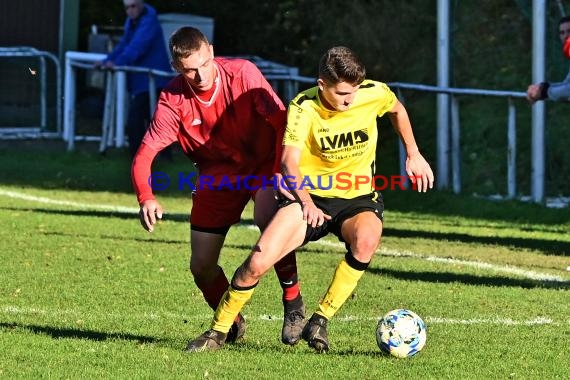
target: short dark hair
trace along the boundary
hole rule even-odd
[[[570,22],[570,16],[565,16],[563,17],[559,20],[558,25],[559,26],[564,23]]]
[[[329,49],[321,58],[319,64],[319,77],[328,82],[334,84],[342,82],[346,82],[354,85],[358,85],[365,79],[366,71],[364,66],[360,60],[353,51],[346,47],[342,46],[337,46]]]
[[[209,42],[206,36],[198,29],[193,27],[186,26],[178,29],[172,34],[169,40],[169,46],[171,53],[173,62],[176,63],[181,61],[181,59],[186,58],[194,52],[200,49],[203,44],[209,45]]]

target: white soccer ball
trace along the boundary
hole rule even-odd
[[[406,309],[396,309],[389,312],[379,320],[376,331],[376,340],[381,351],[399,358],[411,357],[420,351],[424,346],[426,342],[426,326],[423,320],[415,313]]]

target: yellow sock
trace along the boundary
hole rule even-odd
[[[358,270],[353,268],[343,259],[337,267],[335,273],[325,296],[320,303],[316,313],[321,315],[328,319],[331,319],[333,315],[337,312],[351,294],[356,287],[359,280],[362,276],[365,270]]]
[[[236,290],[231,285],[224,294],[215,312],[213,322],[212,320],[211,329],[224,333],[228,333],[235,319],[246,303],[251,297],[255,289],[255,286],[249,289],[243,290]]]

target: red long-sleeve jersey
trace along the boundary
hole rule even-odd
[[[161,93],[155,114],[132,165],[132,179],[139,203],[154,198],[151,187],[148,182],[152,161],[158,152],[175,141],[179,142],[185,154],[197,165],[200,175],[214,176],[213,186],[217,185],[222,179],[231,181],[238,176],[253,175],[262,175],[271,176],[273,172],[278,172],[278,167],[286,118],[285,107],[262,74],[253,63],[242,59],[228,59],[216,57],[214,61],[218,72],[217,87],[211,90],[212,100],[207,102],[195,95],[182,75],[175,77]]]

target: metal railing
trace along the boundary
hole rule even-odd
[[[526,93],[522,92],[489,90],[481,89],[455,88],[445,88],[441,87],[408,83],[396,82],[388,83],[389,87],[396,89],[398,97],[403,104],[404,98],[401,90],[411,90],[441,94],[446,94],[451,96],[450,117],[451,121],[450,130],[450,138],[451,142],[450,147],[452,182],[452,191],[457,194],[461,192],[461,173],[460,128],[459,107],[458,96],[462,95],[499,97],[507,99],[507,198],[512,199],[516,196],[517,189],[516,184],[516,108],[514,101],[515,98],[526,99]],[[400,142],[400,170],[402,175],[406,175],[405,170],[405,150]]]
[[[100,141],[100,151],[103,151],[114,142],[114,147],[123,147],[125,143],[125,133],[124,129],[126,116],[125,112],[127,105],[126,72],[146,73],[149,78],[149,106],[152,115],[156,106],[156,76],[163,76],[172,77],[176,73],[145,68],[128,66],[118,66],[112,69],[105,69],[105,97],[101,136],[77,136],[75,126],[76,77],[77,69],[91,70],[95,69],[94,63],[103,60],[106,54],[69,51],[66,55],[65,62],[65,86],[64,119],[63,138],[67,143],[68,151],[74,150],[76,141],[84,140],[91,141]]]
[[[146,73],[149,78],[149,99],[150,115],[154,113],[157,101],[156,96],[156,77],[162,76],[173,77],[178,73],[131,66],[118,66],[112,69],[105,69],[105,98],[103,110],[102,131],[101,136],[77,136],[75,126],[76,76],[78,69],[87,70],[95,70],[94,63],[105,58],[106,54],[78,52],[71,51],[66,53],[65,66],[65,90],[63,139],[67,142],[67,149],[70,151],[75,149],[75,142],[80,140],[95,141],[100,141],[100,151],[104,151],[108,146],[123,147],[125,143],[125,133],[124,129],[126,116],[124,111],[127,107],[126,72]],[[312,83],[316,79],[297,75],[297,68],[277,67],[270,62],[262,60],[258,57],[252,62],[256,63],[269,82],[276,88],[281,84],[282,94],[286,101],[291,100],[298,91],[298,83]],[[267,65],[262,62],[269,62]]]
[[[102,131],[102,136],[76,136],[74,115],[75,93],[75,69],[92,70],[94,62],[104,59],[105,55],[92,53],[68,52],[66,56],[65,71],[65,95],[64,128],[63,138],[67,141],[67,150],[73,150],[75,141],[84,139],[101,141],[100,150],[104,150],[114,142],[115,147],[124,147],[124,129],[126,97],[126,72],[148,73],[149,77],[150,110],[152,115],[156,106],[156,76],[175,76],[175,72],[166,72],[144,68],[123,66],[106,72],[105,100]],[[468,96],[498,97],[507,99],[507,198],[511,199],[516,197],[517,190],[516,179],[516,159],[517,155],[516,140],[516,107],[514,99],[524,99],[527,95],[523,92],[460,88],[448,88],[410,83],[392,82],[387,85],[395,90],[401,102],[405,102],[402,90],[409,90],[439,94],[445,94],[451,96],[450,109],[450,146],[449,153],[451,164],[452,192],[461,193],[460,111],[458,97]],[[265,67],[261,66],[260,69],[272,86],[277,87],[277,82],[283,86],[282,96],[287,103],[297,94],[300,83],[315,83],[315,78],[297,75],[297,71],[285,68]],[[399,148],[399,162],[401,175],[406,176],[405,166],[406,152],[400,141]]]
[[[3,138],[12,137],[18,138],[21,137],[59,137],[61,134],[62,106],[61,108],[62,101],[61,90],[62,86],[61,69],[59,59],[51,53],[45,51],[41,51],[31,47],[0,47],[0,58],[15,58],[30,57],[39,59],[39,68],[30,73],[30,75],[38,75],[40,80],[40,94],[39,99],[40,109],[39,126],[21,127],[4,127],[0,128],[0,134]],[[55,65],[56,83],[56,132],[46,132],[48,115],[47,106],[47,71],[46,58],[52,61]]]

